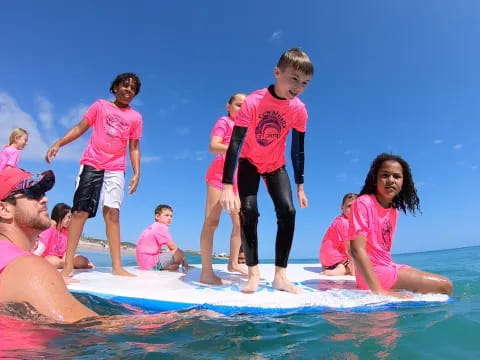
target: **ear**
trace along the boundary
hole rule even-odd
[[[9,202],[1,201],[0,202],[0,222],[10,222],[13,218],[13,205],[8,203]]]
[[[275,78],[279,78],[277,77],[279,76],[281,72],[280,68],[276,66],[275,68],[274,66],[273,73]]]
[[[155,221],[158,221],[160,219],[160,215],[161,214],[157,213],[155,215]]]

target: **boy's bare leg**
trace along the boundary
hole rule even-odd
[[[247,293],[254,293],[258,288],[260,277],[258,265],[254,265],[256,266],[249,266],[248,269],[248,280],[246,285],[242,290],[242,292]]]
[[[112,275],[129,276],[135,276],[127,271],[122,267],[121,260],[120,228],[119,219],[119,209],[103,206],[103,214],[106,226],[106,231],[112,262]]]
[[[74,266],[74,258],[80,237],[83,231],[85,223],[88,218],[88,212],[82,211],[74,211],[72,215],[67,238],[67,249],[65,257],[65,263],[62,270],[61,275],[65,278],[71,277]]]
[[[248,275],[248,268],[244,265],[240,265],[238,262],[239,253],[241,245],[241,235],[239,215],[235,213],[230,214],[232,221],[232,230],[230,240],[230,251],[228,267],[227,268],[229,272],[237,272],[243,275]]]
[[[286,268],[278,267],[280,266],[275,266],[275,273],[274,280],[272,286],[277,290],[284,291],[297,294],[302,292],[301,288],[298,287],[288,280],[286,274]]]

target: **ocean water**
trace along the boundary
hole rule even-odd
[[[103,316],[99,319],[89,320],[73,325],[62,325],[45,323],[40,320],[32,321],[28,311],[19,309],[12,311],[25,320],[0,314],[0,358],[44,359],[279,359],[480,359],[480,246],[474,247],[394,256],[396,262],[408,264],[426,271],[439,273],[452,278],[455,288],[452,302],[426,306],[365,313],[351,312],[327,312],[308,314],[301,313],[278,316],[257,316],[238,315],[229,317],[206,313],[200,310],[166,314],[148,314],[139,309],[87,295],[77,295],[79,300]],[[87,254],[98,266],[108,266],[110,261],[108,254],[91,252]],[[123,257],[124,265],[135,265],[135,260],[131,254]],[[316,260],[298,259],[291,262],[315,263]],[[191,255],[190,262],[197,263],[199,258]]]

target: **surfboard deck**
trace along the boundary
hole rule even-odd
[[[365,312],[412,306],[431,305],[449,301],[449,296],[438,294],[414,294],[411,299],[400,299],[375,295],[367,291],[356,290],[354,276],[329,276],[321,275],[321,266],[314,264],[289,264],[287,270],[288,278],[304,290],[301,294],[293,294],[275,290],[271,285],[274,273],[274,264],[259,264],[260,272],[262,278],[258,291],[252,294],[247,294],[240,292],[246,282],[246,277],[227,271],[227,264],[214,264],[215,274],[232,282],[228,285],[218,286],[203,285],[199,282],[201,265],[196,264],[191,267],[187,273],[180,271],[148,271],[140,270],[136,267],[125,267],[137,277],[128,277],[112,276],[110,267],[101,267],[90,270],[75,270],[74,278],[81,282],[68,285],[70,291],[76,293],[86,293],[122,303],[136,306],[149,311],[186,310],[194,307],[212,310],[228,315],[244,313],[255,314],[282,314],[295,312],[354,311]]]

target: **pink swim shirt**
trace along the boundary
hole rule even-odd
[[[398,277],[398,269],[405,265],[398,265],[393,262],[391,255],[391,250],[393,239],[396,229],[398,214],[398,210],[394,208],[383,208],[373,194],[359,196],[352,205],[349,226],[349,238],[354,242],[357,235],[362,235],[366,237],[366,250],[374,271],[384,289],[390,289],[394,284]],[[355,274],[357,282],[357,287],[363,289],[368,289],[368,285],[362,277],[359,270]]]
[[[216,154],[216,155],[210,166],[207,171],[205,181],[210,185],[220,190],[223,188],[222,181],[224,164],[225,160],[225,154]],[[217,120],[213,128],[211,133],[211,137],[216,136],[222,138],[221,143],[228,146],[230,142],[233,129],[235,123],[231,118],[227,116],[223,116]],[[236,186],[236,176],[234,176],[234,192],[237,193]]]
[[[349,221],[345,216],[341,215],[336,217],[327,230],[323,238],[319,254],[320,262],[323,266],[332,266],[340,263],[346,260],[348,256],[346,241],[348,241],[348,235]]]
[[[21,256],[28,255],[32,255],[32,253],[27,251],[22,250],[15,245],[9,241],[5,240],[0,240],[0,275],[6,267],[13,261],[17,258]]]
[[[10,146],[6,146],[0,153],[0,172],[8,166],[13,167],[17,167],[20,155],[20,150],[11,145]]]
[[[67,248],[67,244],[68,228],[61,229],[63,230],[59,232],[55,226],[51,226],[51,227],[39,234],[39,241],[45,245],[45,249],[41,257],[52,256],[62,257],[65,255]]]
[[[145,229],[137,240],[136,253],[136,257],[139,268],[143,270],[148,270],[153,268],[157,264],[159,255],[161,253],[162,247],[173,240],[169,232],[167,225],[159,222],[155,222]]]
[[[112,102],[100,99],[95,102],[85,113],[84,118],[93,129],[87,147],[82,156],[80,162],[81,164],[88,165],[100,170],[115,171],[125,171],[126,167],[126,151],[129,140],[136,140],[140,139],[142,132],[142,116],[130,107],[123,108],[119,108]]]
[[[235,119],[235,125],[248,128],[243,146],[239,157],[248,159],[257,169],[260,174],[275,171],[286,164],[285,155],[287,136],[289,132],[292,128],[300,132],[305,132],[308,115],[304,103],[296,97],[288,100],[284,100],[278,99],[271,95],[267,88],[252,92],[246,99],[242,106]]]

